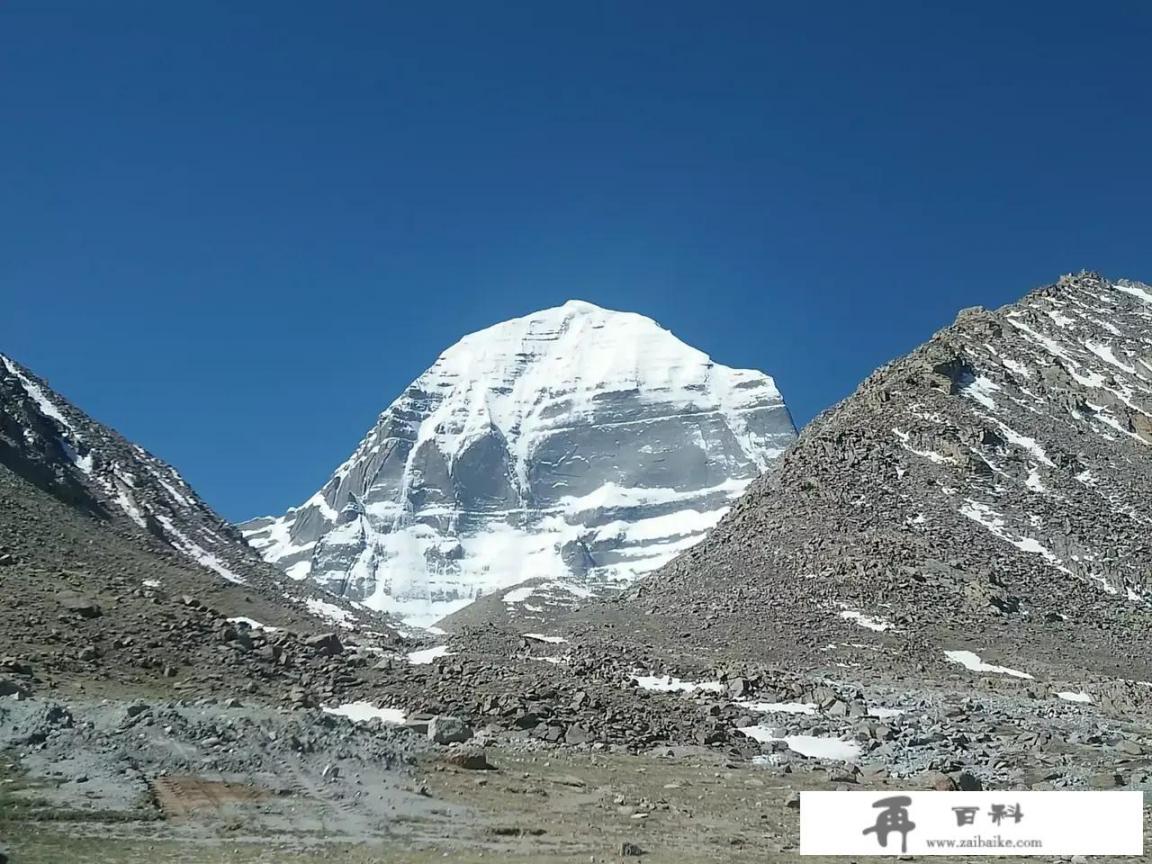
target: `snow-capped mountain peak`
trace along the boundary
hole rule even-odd
[[[795,431],[773,380],[760,372],[723,367],[644,316],[572,301],[469,334],[450,348],[384,412],[353,454],[309,501],[278,519],[260,519],[243,526],[250,542],[297,579],[310,575],[329,588],[427,624],[484,593],[536,576],[562,578],[596,586],[624,583],[690,545],[721,515],[729,500],[791,442]]]

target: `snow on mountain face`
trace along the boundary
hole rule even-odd
[[[312,578],[328,589],[427,625],[484,594],[531,578],[546,577],[599,588],[624,583],[666,562],[699,539],[726,511],[728,504],[796,437],[792,421],[771,378],[759,372],[722,367],[643,316],[605,310],[588,303],[574,301],[474,333],[450,348],[385,411],[356,450],[315,495],[280,518],[260,518],[241,526],[251,544],[296,579]]]
[[[230,582],[247,583],[245,568],[265,569],[261,561],[250,554],[235,531],[200,500],[175,469],[83,414],[29,371],[4,355],[0,355],[0,463],[56,496],[100,518],[123,524],[127,531],[142,531]]]

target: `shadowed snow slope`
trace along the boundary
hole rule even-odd
[[[385,411],[356,450],[317,493],[282,517],[257,519],[241,526],[251,544],[296,579],[312,578],[326,588],[426,625],[491,591],[536,577],[569,580],[595,588],[621,584],[657,567],[700,540],[740,491],[795,439],[793,424],[772,379],[759,372],[721,367],[645,317],[574,301],[471,334],[449,349]]]

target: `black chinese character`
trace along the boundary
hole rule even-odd
[[[877,815],[875,824],[861,832],[865,835],[875,832],[880,846],[886,848],[889,833],[899,832],[901,836],[901,854],[907,854],[907,835],[917,826],[909,820],[907,809],[912,803],[912,799],[907,796],[894,796],[877,801],[871,806],[885,809]]]
[[[955,813],[958,826],[971,825],[975,824],[975,817],[979,810],[978,806],[973,807],[954,807],[952,808]]]
[[[1006,818],[1012,818],[1017,824],[1022,820],[1023,814],[1019,804],[1014,807],[998,804],[993,804],[989,813],[990,817],[994,824],[999,825]]]

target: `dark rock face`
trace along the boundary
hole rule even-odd
[[[762,373],[719,366],[646,318],[574,302],[474,333],[447,351],[386,410],[353,455],[311,499],[279,519],[257,519],[242,526],[250,543],[295,578],[309,577],[330,590],[404,616],[427,625],[480,596],[532,578],[574,582],[593,589],[624,585],[697,542],[739,493],[795,438],[791,419],[772,380]]]
[[[948,648],[1008,653],[1019,663],[1077,663],[1100,672],[1144,679],[1152,667],[1147,645],[1152,595],[1152,438],[1152,287],[1085,274],[1066,278],[998,311],[967,310],[921,348],[877,371],[848,399],[812,422],[792,449],[739,501],[704,542],[630,590],[635,623],[652,637],[693,629],[701,640],[832,660],[828,644],[880,640],[899,632],[905,656],[944,664]]]

